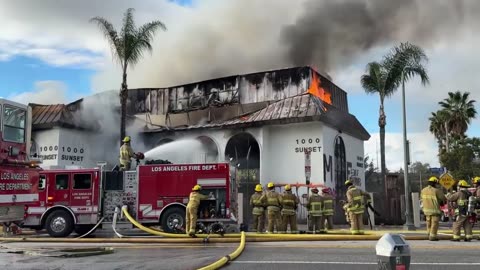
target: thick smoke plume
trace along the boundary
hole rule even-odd
[[[373,49],[379,48],[383,50],[401,42],[409,41],[422,46],[428,50],[437,44],[454,40],[463,30],[474,29],[478,22],[478,18],[475,14],[480,10],[480,1],[462,0],[455,1],[445,0],[301,0],[297,1],[285,0],[236,0],[224,1],[206,0],[196,3],[193,8],[185,10],[183,15],[166,22],[169,31],[156,34],[153,56],[144,58],[131,73],[129,86],[134,87],[164,87],[235,74],[275,69],[292,66],[311,65],[325,72],[334,73],[354,62],[359,57]],[[106,72],[98,77],[95,81],[101,84],[107,78],[118,78],[118,69],[116,73]]]
[[[327,71],[350,63],[356,57],[368,50],[373,48],[403,41],[410,41],[427,47],[440,39],[451,37],[465,21],[465,8],[473,4],[478,8],[479,4],[471,2],[467,6],[467,1],[409,0],[366,0],[344,1],[312,0],[305,4],[305,12],[298,18],[294,24],[284,27],[282,31],[281,41],[288,46],[288,57],[292,64],[297,65],[312,63]]]

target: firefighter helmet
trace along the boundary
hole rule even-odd
[[[330,192],[330,188],[325,187],[325,188],[322,189],[322,193],[327,194],[331,193]]]
[[[480,177],[478,176],[477,176],[473,179],[473,183],[475,184],[479,184],[480,182]]]
[[[268,188],[273,188],[274,187],[274,183],[273,182],[269,182],[267,185]]]
[[[290,191],[291,190],[291,186],[288,184],[286,185],[285,186],[285,191]]]
[[[467,181],[463,180],[459,180],[458,185],[459,187],[466,188],[470,187],[470,186]]]
[[[346,180],[345,183],[346,186],[351,185],[353,185],[353,182],[350,180]]]
[[[316,187],[314,189],[313,187],[311,191],[314,193],[318,193],[319,191]]]
[[[429,178],[428,182],[439,183],[439,179],[437,177],[433,176]]]
[[[126,143],[131,141],[131,137],[129,136],[127,136],[123,138],[125,139],[121,140]]]
[[[192,189],[192,191],[198,191],[202,189],[200,185],[196,184],[198,185],[195,185]]]
[[[258,184],[257,184],[255,188],[256,193],[257,192],[261,192],[262,190],[262,185]]]

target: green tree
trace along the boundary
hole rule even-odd
[[[475,106],[475,100],[469,99],[470,92],[463,92],[458,91],[454,92],[449,92],[448,95],[449,97],[440,102],[439,103],[448,116],[448,126],[449,128],[447,133],[451,133],[454,135],[461,137],[465,134],[472,119],[476,118],[477,112]]]
[[[456,180],[463,179],[468,180],[475,176],[480,175],[480,138],[473,137],[475,138],[465,138],[459,139],[456,143],[452,144],[452,146],[449,152],[443,152],[440,156],[440,163],[447,168]]]
[[[125,137],[126,123],[126,108],[128,96],[127,74],[128,66],[133,67],[142,57],[145,50],[152,52],[152,47],[151,42],[155,32],[159,29],[166,30],[166,26],[160,21],[151,21],[137,28],[134,21],[133,14],[134,9],[129,7],[124,14],[122,30],[118,32],[111,23],[104,18],[100,17],[93,17],[90,21],[97,24],[111,46],[112,53],[121,66],[122,70],[122,81],[120,93],[121,113],[121,120],[120,135],[121,139]]]
[[[416,76],[419,76],[423,85],[427,84],[429,80],[424,64],[428,59],[422,48],[409,43],[403,43],[398,46],[394,47],[391,52],[384,57],[382,63],[374,62],[368,63],[366,67],[366,74],[362,75],[361,80],[362,86],[368,94],[378,94],[380,99],[380,103],[378,124],[380,128],[380,141],[381,163],[381,168],[382,180],[386,175],[385,153],[385,135],[386,117],[384,107],[385,98],[392,96],[399,87],[406,82]]]

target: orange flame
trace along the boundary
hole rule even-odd
[[[317,72],[312,72],[312,78],[309,89],[308,88],[308,93],[317,97],[324,102],[328,104],[332,105],[331,96],[331,94],[321,86],[321,81],[316,73]]]

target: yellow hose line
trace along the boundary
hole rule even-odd
[[[83,239],[67,238],[34,237],[26,238],[13,238],[0,238],[0,242],[37,242],[60,243],[160,243],[205,243],[204,238],[192,238],[188,237],[180,238],[81,238]],[[291,241],[372,241],[379,240],[382,235],[312,235],[308,238],[300,237],[287,239],[279,237],[275,238],[269,237],[250,237],[246,234],[246,242],[268,242]],[[238,243],[238,238],[211,238],[207,241],[210,243]],[[428,240],[428,235],[404,235],[406,241],[421,240]],[[449,240],[453,237],[450,235],[436,235],[441,240]]]
[[[176,238],[185,238],[185,234],[175,234],[162,232],[144,226],[137,221],[129,214],[127,209],[126,207],[122,207],[122,211],[126,218],[134,225],[141,230],[151,234],[165,237]],[[207,237],[207,235],[197,235],[200,237]]]
[[[232,261],[238,257],[241,254],[245,247],[245,234],[243,231],[241,234],[241,239],[239,247],[233,252],[228,255],[223,257],[219,260],[207,266],[197,269],[200,270],[212,270],[219,269],[230,261]]]

